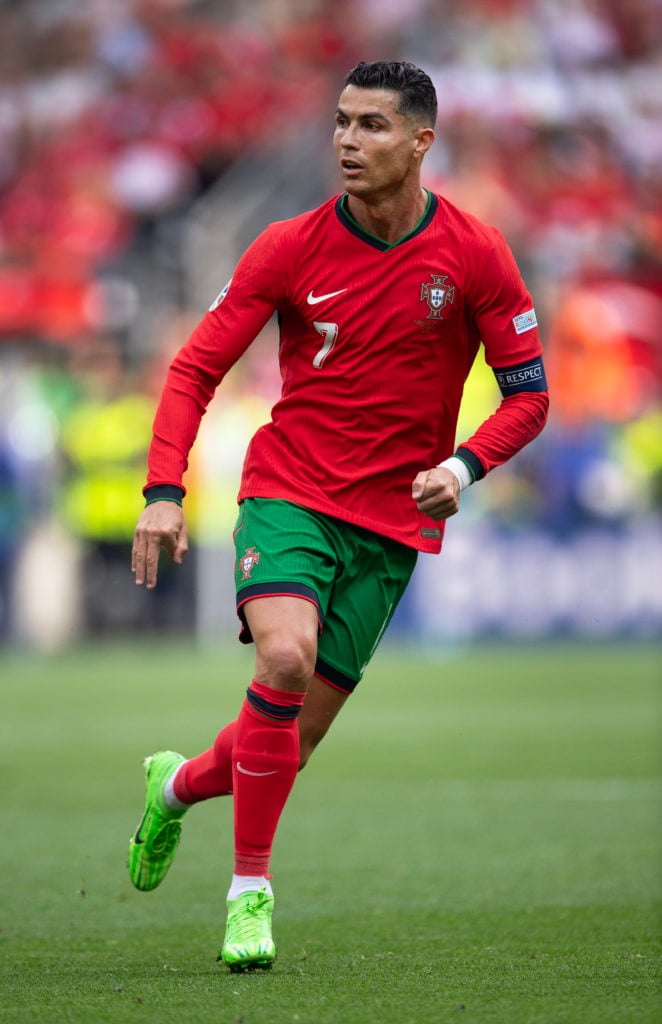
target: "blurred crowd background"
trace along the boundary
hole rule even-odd
[[[133,586],[127,553],[138,514],[154,406],[169,360],[226,281],[241,250],[267,223],[309,208],[339,189],[330,145],[333,111],[345,72],[359,60],[390,57],[415,61],[431,73],[440,97],[438,140],[425,166],[425,182],[505,233],[536,302],[552,395],[550,426],[536,443],[467,494],[441,560],[422,559],[411,592],[394,625],[404,634],[449,640],[486,635],[660,635],[662,615],[662,0],[148,0],[3,0],[0,4],[0,643],[50,648],[101,634],[192,630],[206,636],[234,630],[230,540],[240,465],[248,436],[267,415],[278,390],[277,328],[271,323],[225,384],[207,416],[188,476],[193,550],[181,572],[163,566],[162,585],[149,595]],[[499,397],[490,371],[478,364],[468,385],[459,438],[491,411]]]

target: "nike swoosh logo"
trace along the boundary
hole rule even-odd
[[[140,845],[144,843],[144,840],[141,835],[141,832],[146,823],[147,814],[145,814],[139,825],[134,837],[134,842],[136,845]]]
[[[319,296],[314,296],[312,289],[307,296],[307,304],[314,305],[337,296],[347,291],[349,289],[345,288],[337,291]]]
[[[261,777],[273,775],[279,772],[276,770],[264,772],[256,772],[245,769],[239,761],[237,764],[237,771],[245,775],[256,777]]]

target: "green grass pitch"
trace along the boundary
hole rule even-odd
[[[158,892],[133,892],[125,869],[126,845],[143,807],[141,756],[168,745],[190,755],[206,747],[238,706],[251,671],[251,653],[237,645],[197,650],[188,642],[158,645],[100,645],[50,657],[0,654],[0,760],[2,785],[0,1021],[51,1024],[438,1024],[461,1021],[474,1024],[646,1024],[662,1020],[660,934],[662,894],[660,652],[652,646],[499,647],[453,652],[411,651],[384,644],[364,681],[297,784],[282,821],[274,857],[276,965],[271,973],[236,977],[214,962],[224,930],[224,899],[231,870],[231,803],[218,800],[191,810],[173,871]]]

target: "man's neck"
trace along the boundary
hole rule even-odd
[[[387,244],[393,244],[410,233],[417,225],[425,213],[429,199],[427,191],[417,185],[416,190],[410,197],[400,194],[396,197],[388,197],[380,200],[368,201],[349,195],[346,200],[348,213],[364,230]]]

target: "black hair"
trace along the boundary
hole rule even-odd
[[[360,62],[348,74],[345,81],[345,86],[352,85],[361,88],[387,89],[399,93],[400,97],[398,112],[404,115],[419,115],[429,127],[435,127],[437,115],[437,98],[434,86],[429,76],[412,63],[403,61],[380,60],[371,62]]]

